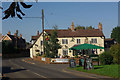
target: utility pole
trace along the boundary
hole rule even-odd
[[[18,30],[16,30],[16,48],[18,48]]]
[[[42,26],[43,38],[43,54],[45,54],[44,41],[45,40],[44,37],[44,12],[42,8]]]

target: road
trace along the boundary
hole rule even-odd
[[[89,80],[87,79],[91,80],[89,79],[94,80],[103,80],[103,79],[105,80],[110,77],[105,77],[91,74],[80,72],[70,70],[66,69],[69,65],[67,64],[45,64],[38,62],[32,61],[34,62],[25,61],[24,58],[17,58],[15,59],[4,59],[2,63],[2,67],[4,68],[2,68],[4,76],[10,79],[15,78],[19,79],[22,78],[28,78],[33,80],[36,79],[42,79],[40,78],[44,79],[42,78],[49,79],[58,79],[60,78],[65,79],[69,79],[69,80],[71,79],[76,80],[74,79]]]

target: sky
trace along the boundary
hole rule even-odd
[[[39,2],[35,3],[33,2],[31,3],[27,3],[25,4],[30,4],[34,5],[30,8],[29,9],[25,9],[21,6],[22,11],[26,14],[23,19],[24,20],[21,20],[17,18],[9,18],[5,20],[2,20],[2,34],[4,35],[10,31],[11,31],[11,34],[14,34],[16,30],[19,30],[19,33],[23,35],[24,38],[28,41],[30,41],[31,37],[31,36],[36,35],[38,30],[41,32],[42,30],[41,18],[42,14],[42,9],[44,9],[45,23],[45,29],[52,29],[53,27],[53,26],[57,25],[59,29],[68,29],[68,27],[70,27],[72,23],[72,21],[74,22],[75,26],[79,25],[84,26],[92,26],[97,29],[98,27],[99,22],[101,22],[103,25],[103,32],[106,38],[110,38],[110,36],[111,32],[114,27],[118,26],[118,2]],[[6,2],[3,2],[2,5],[3,9],[4,7],[3,11],[9,7],[10,3]],[[3,13],[2,15],[4,16]],[[29,18],[26,18],[27,17]]]

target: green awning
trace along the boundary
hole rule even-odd
[[[104,47],[99,46],[90,44],[84,43],[86,44],[82,44],[75,46],[74,46],[68,49],[71,50],[76,50],[89,49],[104,49]]]

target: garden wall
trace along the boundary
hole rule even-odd
[[[47,64],[69,64],[69,60],[72,58],[60,58],[62,59],[58,58],[49,58],[38,56],[34,57],[36,56],[33,56],[33,60],[39,61],[43,62]],[[78,63],[79,65],[79,59],[81,58],[74,58],[77,65]]]

